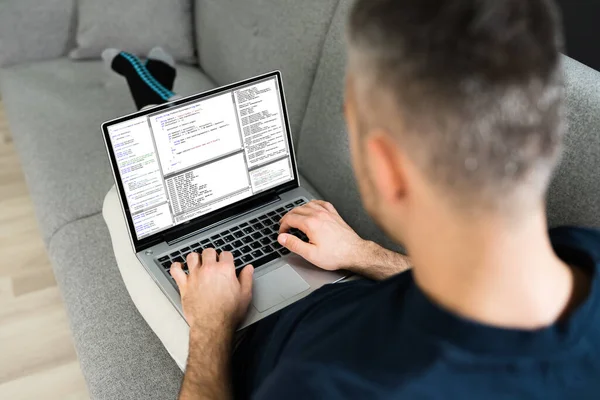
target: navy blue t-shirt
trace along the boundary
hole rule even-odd
[[[600,232],[592,229],[562,228],[550,231],[555,252],[567,263],[578,267],[587,272],[592,280],[591,289],[587,299],[566,319],[547,328],[535,331],[509,330],[485,326],[459,317],[432,303],[416,285],[410,271],[383,282],[360,281],[326,286],[299,302],[251,327],[233,357],[234,389],[237,398],[270,399],[419,399],[423,398],[458,399],[600,399]]]

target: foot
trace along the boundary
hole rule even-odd
[[[151,74],[166,88],[172,91],[176,75],[175,61],[174,61],[173,57],[160,47],[154,47],[148,54],[146,63],[146,67]]]
[[[104,61],[112,70],[126,78],[134,101],[139,109],[152,105],[161,104],[169,101],[175,94],[163,85],[152,75],[144,64],[135,56],[129,53],[113,49],[107,49],[101,54]]]

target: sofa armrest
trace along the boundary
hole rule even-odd
[[[32,61],[57,58],[66,54],[73,44],[76,21],[75,0],[1,0],[0,5],[0,66],[7,66]]]

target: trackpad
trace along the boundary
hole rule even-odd
[[[287,264],[256,279],[253,283],[253,298],[252,303],[259,312],[263,312],[307,290],[311,286],[289,265]]]

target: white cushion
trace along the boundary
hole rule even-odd
[[[156,334],[179,367],[183,371],[185,367],[188,353],[189,339],[189,327],[185,321],[152,279],[135,255],[128,235],[126,223],[115,186],[114,185],[105,197],[103,205],[103,216],[109,230],[118,267],[129,294],[141,315]]]

